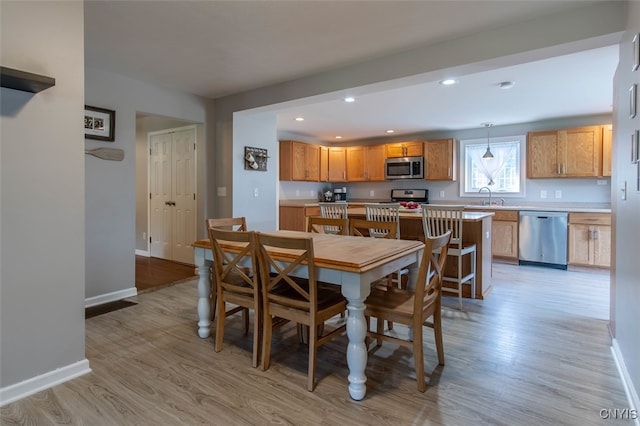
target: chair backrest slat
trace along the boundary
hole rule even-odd
[[[349,220],[344,218],[328,218],[313,216],[308,218],[308,227],[307,232],[333,234],[344,235],[348,235],[349,228],[348,225]]]
[[[397,222],[391,222],[381,221],[362,219],[349,219],[349,235],[356,236],[360,236],[380,238],[396,239],[397,233]]]
[[[234,217],[232,218],[214,218],[206,220],[206,228],[216,228],[232,230],[239,231],[248,231],[245,217]]]

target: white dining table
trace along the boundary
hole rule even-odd
[[[309,233],[294,231],[275,231],[265,233],[286,236],[311,236],[314,241],[314,260],[318,276],[318,280],[339,285],[343,294],[348,302],[347,332],[348,340],[347,355],[349,394],[355,400],[362,400],[366,394],[366,378],[365,371],[368,355],[364,342],[367,330],[364,314],[365,300],[370,293],[371,283],[403,268],[409,268],[409,285],[415,284],[424,245],[421,241],[388,239]],[[195,263],[198,269],[198,333],[201,338],[210,337],[211,315],[211,295],[210,268],[212,264],[212,253],[209,240],[199,240],[193,243]],[[284,252],[276,254],[279,260],[286,261],[292,254]],[[299,268],[295,274],[306,278],[306,268]]]

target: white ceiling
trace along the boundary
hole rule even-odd
[[[85,62],[88,67],[107,70],[206,97],[215,98],[330,70],[416,48],[585,5],[583,1],[278,1],[85,1]],[[353,104],[344,103],[341,99],[280,110],[277,115],[279,132],[295,133],[317,140],[332,141],[340,134],[344,141],[385,135],[385,130],[392,129],[401,134],[432,130],[450,130],[482,127],[481,123],[492,122],[498,125],[535,121],[549,118],[611,113],[613,75],[618,59],[618,46],[612,46],[460,77],[457,85],[445,87],[433,81],[407,87],[359,96]],[[496,87],[500,81],[514,81],[514,87],[505,91]],[[296,115],[305,117],[305,122],[295,122]]]

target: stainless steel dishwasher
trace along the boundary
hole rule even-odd
[[[519,264],[526,264],[544,266],[560,269],[567,269],[567,261],[568,213],[564,212],[520,211],[519,230]]]

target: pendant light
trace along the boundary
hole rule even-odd
[[[490,149],[490,143],[489,145],[490,139],[490,128],[492,127],[493,123],[484,123],[484,125],[487,129],[487,147],[486,151],[481,158],[486,159],[493,159],[494,157]]]

